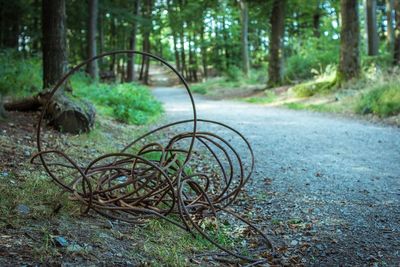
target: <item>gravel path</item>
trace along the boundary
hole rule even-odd
[[[258,196],[256,210],[261,214],[272,240],[280,250],[280,257],[289,264],[300,263],[308,265],[380,265],[399,266],[400,259],[400,129],[325,114],[266,107],[230,101],[215,101],[195,96],[199,117],[221,121],[237,129],[247,137],[255,150],[256,168],[252,183],[252,195]],[[164,103],[168,120],[178,120],[192,117],[185,90],[177,88],[153,88],[153,94]]]

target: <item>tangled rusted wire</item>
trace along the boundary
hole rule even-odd
[[[223,123],[197,118],[195,103],[187,83],[181,74],[163,59],[148,53],[129,50],[123,50],[106,53],[92,58],[71,69],[54,87],[39,119],[37,131],[37,142],[38,152],[33,158],[39,157],[42,165],[55,182],[83,204],[85,212],[93,211],[110,218],[133,223],[141,223],[148,218],[161,218],[195,235],[197,233],[225,252],[241,259],[249,261],[261,260],[251,255],[245,255],[219,242],[217,237],[218,225],[210,230],[204,223],[207,219],[214,222],[220,218],[232,218],[246,226],[245,230],[262,239],[263,248],[272,249],[271,243],[260,230],[247,220],[231,210],[229,206],[233,203],[253,172],[254,156],[250,144],[241,133]],[[41,131],[44,118],[51,98],[67,79],[82,67],[90,62],[106,56],[112,56],[117,54],[137,54],[155,59],[163,63],[177,75],[187,90],[193,110],[193,118],[164,125],[141,136],[126,146],[119,152],[107,154],[94,159],[84,167],[63,152],[55,149],[42,149]],[[223,128],[241,139],[247,152],[246,156],[250,164],[245,167],[243,153],[239,153],[228,141],[215,133],[198,130],[200,124]],[[67,164],[57,164],[74,170],[76,174],[69,183],[53,170],[47,156],[62,158]],[[181,127],[191,125],[189,131],[183,131],[175,135],[164,144],[160,142],[145,142],[157,133],[175,126]],[[209,159],[216,163],[212,167],[208,166]]]

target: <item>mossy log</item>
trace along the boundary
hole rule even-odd
[[[84,132],[88,132],[94,123],[95,115],[95,109],[93,105],[87,101],[75,99],[63,92],[52,97],[46,112],[46,118],[53,127],[62,132],[76,134]],[[40,93],[40,94],[21,100],[4,104],[4,108],[9,111],[32,111],[37,110],[41,107],[46,104],[48,97],[48,93]]]

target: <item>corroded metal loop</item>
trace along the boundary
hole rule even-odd
[[[235,220],[245,225],[252,232],[262,239],[266,248],[272,249],[272,245],[264,234],[250,222],[229,209],[252,174],[254,165],[254,156],[251,146],[243,135],[231,127],[219,122],[197,118],[195,104],[187,83],[180,73],[164,60],[149,53],[127,50],[104,53],[85,61],[70,70],[54,87],[40,117],[37,130],[37,141],[38,153],[31,159],[39,158],[46,171],[58,185],[68,192],[84,206],[83,212],[94,211],[107,217],[133,223],[142,223],[149,218],[161,218],[193,234],[198,234],[229,254],[244,260],[253,261],[260,260],[253,256],[244,255],[219,243],[215,229],[207,230],[201,223],[206,218],[229,220]],[[163,63],[177,75],[187,90],[193,108],[193,119],[174,122],[155,129],[137,138],[118,152],[102,155],[83,166],[65,153],[55,149],[42,150],[41,139],[42,123],[51,98],[66,80],[83,66],[92,61],[106,56],[132,53],[150,57]],[[215,133],[197,130],[200,124],[223,128],[224,132],[237,136],[242,143],[240,152],[228,141]],[[192,131],[183,131],[168,139],[165,143],[160,142],[144,143],[152,136],[176,126],[179,130],[189,125]],[[57,167],[75,170],[73,178],[68,182],[59,177],[50,167],[57,164],[49,161],[50,157],[67,162]],[[202,169],[209,162],[213,162],[212,168]],[[245,167],[245,158],[248,163]]]

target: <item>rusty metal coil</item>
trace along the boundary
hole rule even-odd
[[[49,176],[63,189],[83,204],[83,212],[94,211],[106,217],[132,223],[140,223],[149,218],[161,218],[193,234],[199,234],[226,253],[247,261],[255,262],[261,259],[254,255],[244,255],[221,244],[217,240],[215,230],[210,231],[201,225],[202,220],[209,218],[216,220],[229,217],[244,224],[251,232],[261,238],[265,249],[272,250],[272,246],[266,235],[250,222],[233,211],[229,208],[251,176],[254,165],[254,156],[251,146],[244,136],[236,130],[220,122],[197,118],[195,103],[187,83],[182,75],[166,61],[152,54],[130,50],[122,50],[102,54],[85,61],[70,70],[55,86],[50,93],[48,101],[42,111],[37,128],[37,144],[38,152],[32,159],[38,158]],[[164,125],[141,136],[126,146],[119,152],[102,155],[83,166],[65,153],[55,149],[42,149],[41,131],[45,115],[51,99],[67,79],[85,65],[95,60],[118,54],[136,54],[149,57],[161,62],[176,74],[185,87],[191,102],[194,118]],[[232,144],[216,133],[198,130],[199,124],[210,125],[221,128],[237,136],[243,142],[249,164],[245,167],[243,151],[237,151]],[[49,156],[63,159],[66,164],[58,164],[63,167],[75,170],[74,182],[70,183],[50,169]],[[191,130],[177,133],[164,144],[160,142],[143,143],[159,132],[176,126],[180,127],[190,125]],[[207,154],[210,160],[216,162],[216,167],[210,172],[196,171],[195,167],[202,159],[196,158],[196,153]]]

